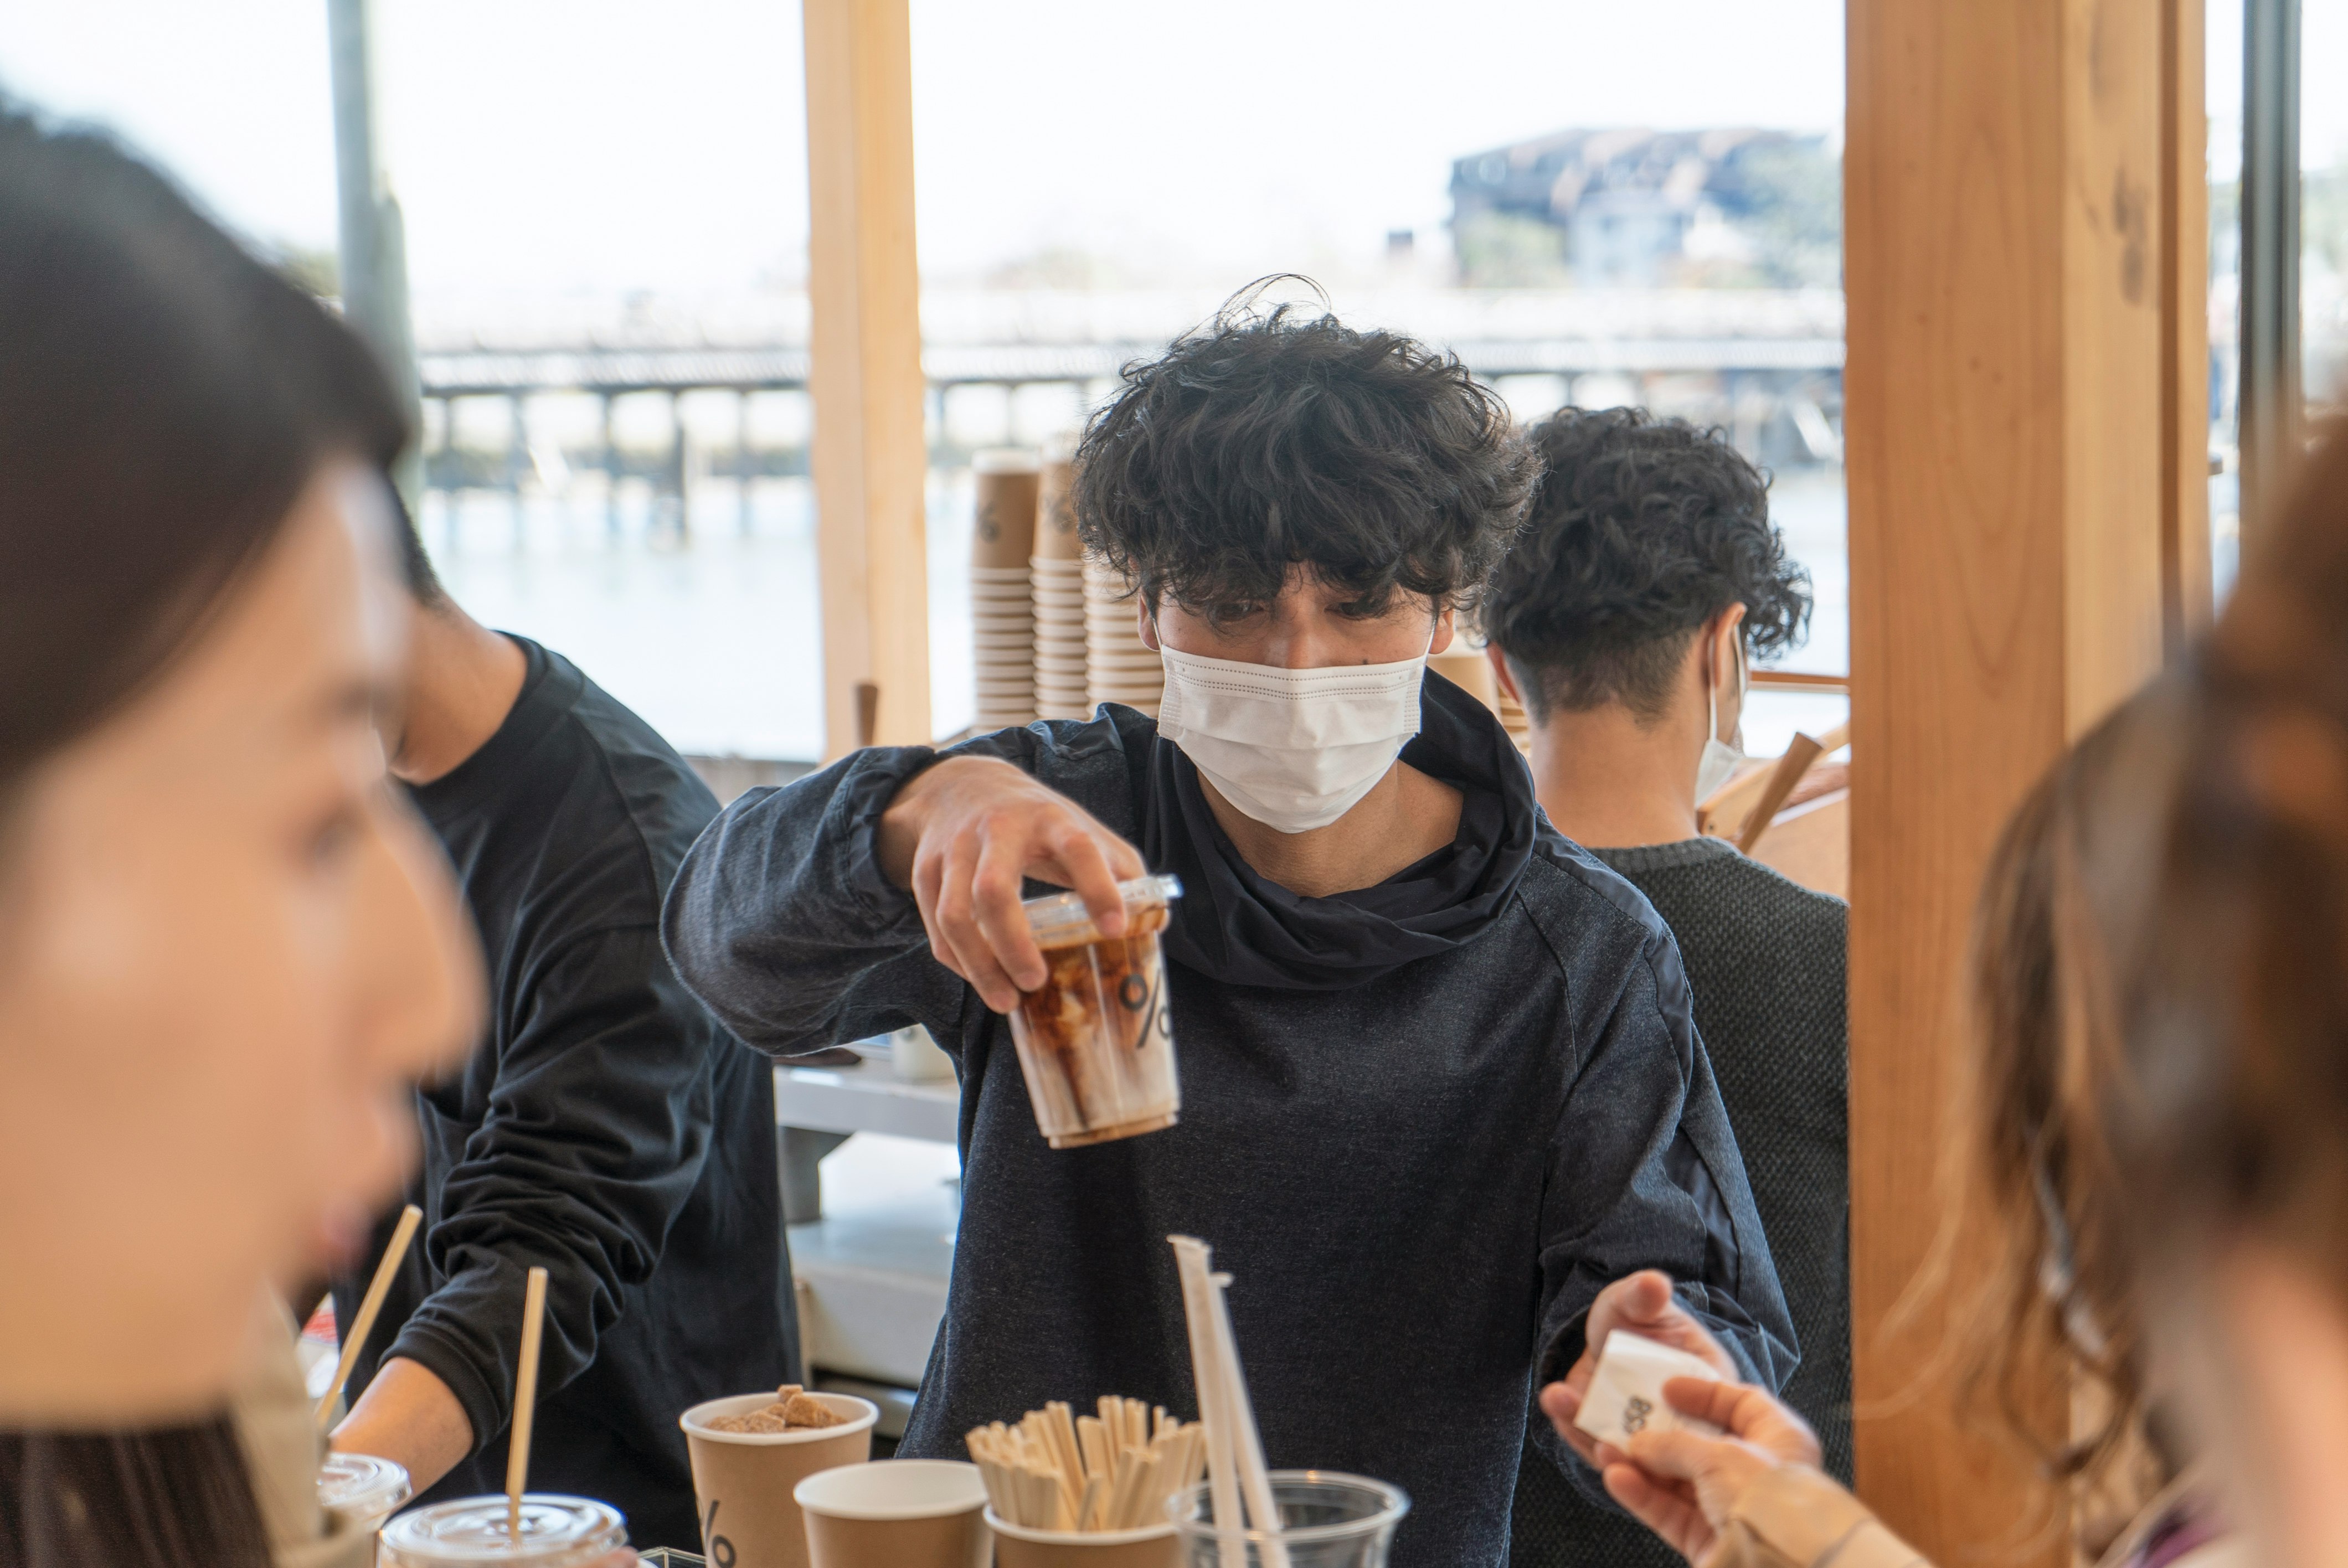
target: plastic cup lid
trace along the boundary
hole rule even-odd
[[[499,1495],[462,1499],[412,1512],[394,1519],[381,1533],[381,1560],[386,1568],[453,1568],[461,1564],[524,1563],[541,1568],[582,1568],[627,1542],[623,1520],[617,1511],[600,1501],[553,1494],[526,1494],[522,1501],[520,1534],[510,1532],[507,1498]]]
[[[1098,938],[1091,917],[1080,895],[1072,891],[1026,901],[1022,906],[1039,947],[1066,946]],[[1164,905],[1182,895],[1179,880],[1171,874],[1158,874],[1118,884],[1128,912]]]
[[[413,1496],[410,1477],[403,1466],[387,1459],[365,1454],[330,1453],[321,1464],[317,1478],[318,1503],[323,1509],[352,1519],[373,1519],[387,1515]]]

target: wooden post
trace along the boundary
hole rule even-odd
[[[803,7],[810,179],[810,392],[815,405],[812,463],[818,506],[827,755],[836,757],[857,744],[857,686],[869,682],[880,691],[872,733],[880,743],[927,743],[931,735],[924,504],[927,464],[915,240],[908,0],[807,0]]]
[[[1913,1287],[1942,1218],[1936,1168],[1959,1038],[1953,1011],[1980,870],[2015,801],[2065,746],[2161,665],[2169,585],[2186,569],[2163,553],[2189,511],[2179,496],[2181,346],[2174,341],[2187,284],[2168,242],[2184,154],[2170,84],[2170,0],[1849,0],[1846,178],[1847,398],[1853,660],[1850,1012],[1853,1330],[1859,1487],[1889,1523],[1937,1563],[2061,1563],[2071,1554],[2059,1505],[2019,1452],[1958,1425],[1940,1360],[1950,1299]],[[2049,1358],[2034,1419],[2052,1440],[2066,1435],[2069,1392],[2049,1347],[2016,1348]],[[1959,1237],[1952,1279],[1979,1278],[1985,1238]]]

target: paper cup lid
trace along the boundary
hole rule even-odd
[[[370,1520],[386,1516],[413,1496],[408,1472],[396,1461],[372,1455],[332,1453],[321,1464],[317,1479],[318,1501],[322,1509],[350,1520]]]
[[[600,1501],[552,1494],[526,1494],[522,1501],[520,1534],[510,1532],[507,1498],[500,1496],[477,1497],[443,1503],[401,1515],[385,1527],[380,1539],[381,1562],[387,1568],[448,1568],[483,1563],[528,1563],[536,1568],[582,1568],[626,1543],[624,1522],[617,1511]]]
[[[1076,942],[1098,939],[1091,917],[1081,897],[1073,891],[1026,901],[1022,906],[1039,947],[1069,946]],[[1182,895],[1178,876],[1159,873],[1118,884],[1128,911],[1165,905]]]

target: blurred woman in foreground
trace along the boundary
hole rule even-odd
[[[2293,1568],[2348,1562],[2348,441],[2334,440],[2312,466],[2297,505],[2237,590],[2198,666],[2143,694],[2079,744],[2024,804],[1993,861],[1982,905],[1974,985],[1982,1045],[1970,1127],[1981,1191],[2011,1247],[1973,1345],[1976,1373],[2010,1409],[2035,1379],[2064,1375],[2020,1348],[2053,1332],[2109,1396],[2110,1422],[2071,1460],[2109,1460],[2131,1430],[2146,1430],[2172,1476],[2183,1452],[2211,1458],[2157,1496],[2111,1560],[2147,1564],[2252,1560]],[[1679,1379],[1666,1388],[1673,1404],[1726,1427],[1729,1437],[1643,1433],[1626,1454],[1606,1451],[1608,1490],[1695,1563],[1887,1568],[1919,1561],[1857,1501],[1814,1471],[1816,1446],[1797,1419],[1761,1391]],[[2219,1542],[2228,1516],[2243,1531],[2230,1553]]]
[[[402,623],[381,472],[408,434],[381,375],[355,336],[198,215],[163,179],[95,137],[55,134],[0,109],[0,1563],[265,1563],[267,1540],[225,1401],[252,1347],[263,1289],[324,1274],[400,1186],[411,1153],[407,1085],[448,1061],[476,1025],[479,968],[444,867],[387,788],[375,716],[397,688]]]

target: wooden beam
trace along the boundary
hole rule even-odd
[[[877,687],[870,733],[880,744],[931,742],[924,502],[927,463],[914,211],[908,0],[806,0],[803,5],[809,159],[810,390],[814,404],[812,466],[817,497],[827,756],[838,756],[860,743],[858,688]]]
[[[2162,486],[2163,635],[2169,656],[2176,658],[2211,622],[2213,601],[2209,477],[2209,217],[2206,23],[2204,0],[2162,0],[2163,188],[2169,199],[2162,210],[2162,314],[2165,338],[2163,403],[2166,448],[2172,466]]]
[[[1853,626],[1850,1005],[1854,1348],[1859,1487],[1889,1523],[1936,1562],[2058,1563],[2070,1555],[2058,1503],[2016,1451],[1960,1425],[1942,1367],[1948,1293],[1919,1289],[1920,1266],[1941,1225],[1937,1165],[1959,1040],[1953,1008],[1981,867],[2011,807],[2064,746],[2159,667],[2164,640],[2164,490],[2174,472],[2176,384],[2163,305],[2170,197],[2164,163],[2163,16],[2159,5],[2099,0],[1849,0],[1846,177],[1847,421]],[[2046,1363],[2043,1400],[2026,1414],[2053,1440],[2067,1433],[2067,1388],[2047,1346],[2015,1348]],[[1960,1236],[1951,1279],[1978,1279],[1989,1238]]]

